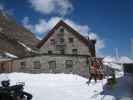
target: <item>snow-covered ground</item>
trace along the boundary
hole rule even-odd
[[[12,85],[17,83],[18,82],[25,82],[25,90],[33,94],[33,100],[131,100],[127,94],[123,94],[126,93],[127,93],[127,88],[122,86],[126,84],[125,83],[122,85],[123,82],[119,82],[121,83],[117,86],[116,86],[114,90],[107,90],[105,89],[106,79],[102,80],[98,80],[98,81],[96,84],[93,80],[89,85],[85,83],[89,80],[87,79],[77,75],[69,74],[35,74],[17,73],[11,73],[9,74],[0,74],[0,81],[8,77],[10,80]],[[119,74],[119,78],[121,78],[120,76]],[[127,98],[129,99],[126,99]]]

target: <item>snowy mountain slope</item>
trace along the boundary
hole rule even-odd
[[[121,70],[121,72],[123,68],[123,64],[126,63],[133,63],[133,60],[128,57],[124,56],[123,56],[118,59],[117,59],[114,57],[108,56],[103,59],[103,64],[106,66],[110,67],[114,69]]]
[[[107,56],[105,58],[104,56],[103,62],[108,63],[108,62],[113,63],[122,63],[120,64],[127,63],[133,63],[133,59],[130,58],[126,56],[122,56],[117,59],[115,57]]]
[[[29,55],[30,53],[27,49],[27,48],[23,46],[26,45],[29,49],[30,48],[34,50],[37,50],[36,46],[40,40],[37,39],[33,33],[26,29],[21,25],[16,23],[16,21],[10,16],[6,13],[6,11],[0,9],[0,51],[3,52],[8,52],[19,57],[23,57]],[[18,43],[17,41],[19,41],[24,44],[24,45]]]

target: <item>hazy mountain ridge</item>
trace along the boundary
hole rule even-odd
[[[31,54],[29,53],[30,52],[25,49],[27,48],[25,48],[20,44],[17,42],[21,42],[23,43],[30,48],[34,50],[36,49],[36,46],[39,41],[35,36],[33,33],[26,29],[22,26],[17,24],[15,21],[15,20],[10,19],[10,18],[4,11],[0,11],[0,23],[1,21],[0,26],[0,52],[8,52],[20,57]]]

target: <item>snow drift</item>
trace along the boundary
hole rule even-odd
[[[10,74],[1,74],[0,76],[0,80],[1,82],[4,78],[7,79],[7,78],[11,80],[11,84],[13,85],[17,83],[18,82],[25,82],[25,90],[30,93],[33,94],[33,100],[99,100],[101,99],[97,99],[102,97],[102,95],[96,95],[99,94],[102,90],[102,85],[105,84],[105,81],[97,83],[98,84],[93,84],[93,80],[89,87],[86,83],[89,80],[77,75],[67,74],[35,74],[17,73],[12,73]]]
[[[127,100],[133,100],[128,97],[126,96],[124,96],[124,94],[126,90],[125,84],[117,86],[116,87],[115,91],[112,90],[112,92],[105,91],[103,87],[105,86],[106,80],[107,79],[102,80],[98,80],[98,81],[96,84],[93,80],[89,85],[85,83],[89,80],[87,79],[77,75],[69,74],[35,74],[17,73],[11,73],[9,74],[0,74],[0,81],[7,79],[10,79],[12,85],[16,84],[18,82],[25,82],[25,90],[33,95],[33,100],[118,100],[117,97],[118,96],[122,98],[129,98],[129,99]],[[125,82],[119,82],[121,84]],[[118,99],[121,100],[123,99]],[[114,93],[116,94],[113,94]]]

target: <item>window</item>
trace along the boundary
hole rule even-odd
[[[61,45],[56,45],[56,50],[64,50],[65,49],[65,45],[63,44]]]
[[[64,28],[61,28],[60,31],[62,33],[64,33]]]
[[[78,50],[76,49],[72,49],[72,53],[74,54],[78,54]]]
[[[60,38],[60,42],[63,43],[64,43],[64,38]]]
[[[71,60],[66,60],[65,65],[67,70],[68,68],[70,72],[71,70],[72,72],[73,66],[73,61]]]
[[[64,35],[64,28],[62,28],[58,31],[60,32],[56,35],[59,37],[63,37]]]
[[[59,37],[63,37],[65,35],[62,33],[58,33],[57,36]]]
[[[49,64],[49,68],[50,72],[55,72],[56,70],[56,61],[50,61]]]
[[[0,67],[0,71],[3,72],[6,70],[5,67],[5,63],[1,63]]]
[[[49,49],[48,54],[52,54],[52,51],[50,50]]]
[[[40,61],[35,61],[33,62],[34,66],[34,69],[40,69],[41,68],[41,64]]]
[[[74,40],[71,36],[69,39],[69,43],[73,43]]]
[[[53,39],[51,39],[51,43],[52,45],[55,44],[55,40]]]
[[[26,67],[26,62],[20,62],[21,69],[25,69]]]
[[[60,54],[65,54],[65,50],[60,50]]]

